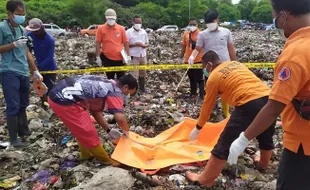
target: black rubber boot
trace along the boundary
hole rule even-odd
[[[19,121],[19,117],[17,116],[8,116],[7,118],[7,122],[10,139],[10,142],[13,147],[18,148],[24,147],[24,145],[21,141],[17,136],[18,130]]]
[[[144,93],[145,91],[145,78],[144,77],[140,77],[138,78],[139,86],[139,90]]]
[[[26,111],[22,112],[19,116],[18,133],[20,137],[29,136],[31,135],[31,131],[29,130],[27,116],[26,112],[24,112]]]

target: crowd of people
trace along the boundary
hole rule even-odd
[[[275,130],[275,122],[281,113],[284,133],[283,140],[284,148],[279,167],[279,175],[277,183],[277,189],[306,189],[310,188],[310,182],[307,178],[310,172],[307,166],[310,161],[309,125],[310,115],[308,110],[310,89],[310,66],[307,62],[310,58],[306,48],[310,42],[310,0],[272,0],[274,24],[280,34],[287,39],[285,46],[277,62],[274,72],[274,81],[271,90],[243,64],[237,61],[232,35],[229,30],[218,25],[219,20],[217,11],[210,9],[205,14],[206,29],[200,32],[196,19],[190,19],[188,24],[190,31],[184,33],[180,58],[190,65],[202,63],[203,69],[189,69],[188,74],[190,85],[190,92],[193,99],[198,98],[202,101],[202,106],[196,126],[189,135],[189,140],[195,141],[199,135],[201,129],[208,121],[218,95],[222,98],[222,111],[229,120],[219,138],[217,143],[211,152],[211,156],[202,173],[198,174],[186,172],[187,180],[211,187],[227,161],[231,164],[236,164],[239,156],[245,149],[254,137],[259,141],[260,156],[253,156],[255,166],[264,169],[268,168],[274,147],[273,138]],[[77,139],[80,151],[80,158],[86,160],[94,157],[108,164],[119,166],[120,164],[110,158],[103,148],[96,129],[94,121],[105,130],[113,138],[125,137],[130,138],[129,128],[124,111],[124,101],[128,95],[132,96],[136,94],[148,93],[145,87],[146,71],[132,71],[129,75],[122,71],[106,73],[107,79],[98,76],[90,75],[72,76],[56,82],[56,74],[41,75],[39,71],[49,71],[58,69],[54,58],[55,41],[50,35],[46,33],[41,20],[37,18],[31,19],[26,27],[28,34],[22,25],[25,21],[26,10],[22,0],[9,0],[6,6],[8,18],[0,23],[0,52],[2,57],[0,67],[0,79],[6,103],[6,115],[9,134],[11,144],[17,148],[25,146],[23,138],[30,135],[26,112],[26,108],[29,104],[29,92],[30,88],[29,69],[35,79],[43,82],[48,88],[48,92],[41,98],[43,107],[47,109],[46,102],[58,117]],[[101,67],[122,66],[128,64],[140,65],[147,64],[148,35],[142,27],[142,20],[141,16],[135,16],[132,21],[133,27],[127,30],[117,23],[117,14],[112,8],[105,11],[105,24],[99,26],[96,36],[96,63]],[[118,125],[123,129],[123,134],[110,128],[102,113],[105,109],[114,115]],[[33,42],[34,59],[29,44],[29,40]],[[235,107],[230,115],[229,106]]]

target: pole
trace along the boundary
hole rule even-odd
[[[189,0],[189,19],[191,19],[191,9],[190,11],[191,7],[191,0]]]

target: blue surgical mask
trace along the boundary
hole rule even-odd
[[[210,73],[208,72],[206,68],[204,68],[203,71],[203,73],[205,77],[209,77]]]
[[[16,24],[20,25],[24,23],[25,21],[25,16],[15,15],[14,16],[13,20]]]
[[[277,20],[280,15],[280,13],[276,16],[277,17],[273,19],[273,23],[277,31],[281,37],[286,38],[284,33],[284,29],[279,28],[277,24]],[[286,21],[286,19],[283,24],[283,27],[285,25]],[[286,13],[284,11],[283,15],[284,13],[286,17],[287,19],[287,17]]]

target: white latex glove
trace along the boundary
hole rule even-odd
[[[199,134],[200,130],[199,130],[195,127],[191,132],[189,138],[190,141],[192,141],[196,140]]]
[[[36,70],[33,72],[33,77],[37,78],[38,80],[43,81],[43,76],[38,72],[40,71]]]
[[[28,39],[18,39],[17,41],[13,42],[13,43],[16,48],[20,48],[28,46],[27,45]]]
[[[102,62],[100,56],[97,56],[96,59],[96,63],[100,68],[102,66]]]
[[[129,131],[124,131],[123,129],[123,135],[125,138],[129,138]]]
[[[239,136],[231,145],[229,155],[227,162],[232,165],[233,164],[237,164],[238,158],[240,155],[246,148],[249,145],[250,141],[244,136],[244,132],[242,132]]]
[[[195,58],[193,55],[191,55],[188,60],[188,65],[190,66],[194,64]]]
[[[123,134],[116,129],[111,129],[109,133],[108,134],[111,139],[115,140],[119,139],[122,135]]]

